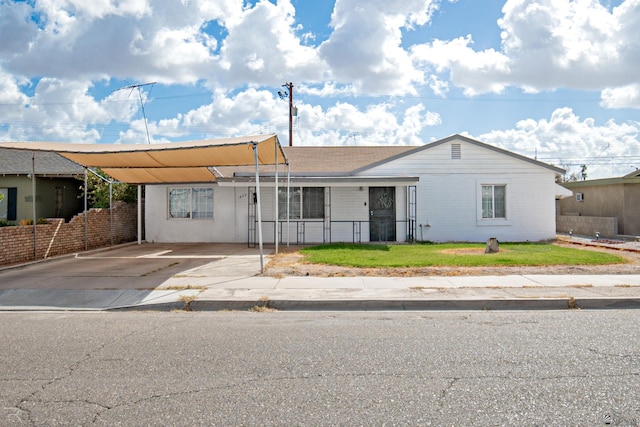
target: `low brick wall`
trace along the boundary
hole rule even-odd
[[[574,235],[595,236],[595,232],[599,232],[601,237],[615,237],[618,233],[618,221],[616,217],[597,217],[589,216],[567,215],[556,216],[556,231],[560,233],[569,233],[569,230],[573,230]]]
[[[137,240],[137,205],[117,201],[112,208],[113,219],[111,223],[109,209],[90,209],[87,214],[87,222],[88,228],[86,249],[93,249]],[[63,219],[48,219],[46,224],[36,225],[36,236],[37,240],[36,259],[42,259],[64,254],[85,251],[85,214],[81,213],[75,216],[66,224]],[[0,266],[34,260],[34,226],[16,226],[0,227]]]

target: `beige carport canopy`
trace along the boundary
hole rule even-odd
[[[259,165],[276,165],[289,163],[275,133],[266,135],[248,136],[220,139],[158,144],[84,144],[41,142],[0,142],[0,148],[6,148],[33,151],[42,151],[55,152],[62,156],[87,168],[99,168],[114,179],[129,184],[191,183],[216,181],[211,167],[255,165],[259,244],[260,248],[261,270],[263,270],[263,254],[259,172]],[[35,174],[33,174],[33,192],[35,201]],[[34,203],[34,241],[36,220]],[[140,228],[140,214],[141,210],[139,205],[138,212]],[[87,226],[85,217],[85,235]]]
[[[209,168],[227,166],[265,165],[284,164],[289,163],[275,134],[184,142],[156,144],[84,144],[41,142],[0,142],[0,148],[8,148],[32,151],[52,151],[85,167],[99,168],[114,179],[130,184],[187,183],[215,181],[215,176]]]

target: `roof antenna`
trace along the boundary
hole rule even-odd
[[[134,89],[137,89],[139,96],[139,98],[143,115],[148,144],[151,144],[148,128],[146,115],[145,110],[145,104],[143,101],[141,94],[141,87],[150,85],[151,86],[155,85],[158,82],[149,82],[151,83],[138,84],[134,84],[126,86],[113,90],[113,92],[122,90],[127,89],[131,89],[129,96]],[[152,87],[149,92],[150,94]]]

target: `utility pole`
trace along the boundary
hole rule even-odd
[[[285,88],[285,90],[278,91],[278,95],[279,95],[281,99],[285,99],[288,95],[289,107],[289,146],[292,146],[292,134],[294,109],[293,102],[293,89],[294,85],[291,81],[281,86]]]

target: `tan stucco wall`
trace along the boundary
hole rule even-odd
[[[625,184],[624,189],[624,208],[622,221],[624,225],[624,234],[638,236],[640,235],[640,185]]]
[[[574,192],[574,196],[560,200],[560,215],[576,215],[594,217],[617,217],[618,233],[626,235],[640,235],[640,184],[624,184],[620,183],[608,185],[589,185],[585,182],[578,185],[570,183],[566,186]],[[576,200],[576,193],[582,193],[585,199],[581,202]]]

